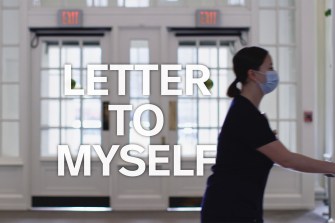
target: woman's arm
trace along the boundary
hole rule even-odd
[[[291,152],[278,140],[274,141],[257,149],[269,158],[274,162],[286,168],[289,168],[297,171],[304,172],[312,173],[335,174],[335,163],[318,160],[299,154]]]

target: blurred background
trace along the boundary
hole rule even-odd
[[[234,79],[231,60],[234,54],[243,47],[254,45],[266,48],[271,54],[274,65],[280,76],[280,84],[275,92],[266,96],[260,110],[266,113],[273,129],[277,130],[279,139],[291,150],[320,159],[332,160],[334,149],[334,94],[333,47],[334,31],[333,1],[327,0],[85,0],[0,0],[0,151],[0,210],[30,210],[36,208],[75,207],[91,207],[109,210],[163,211],[168,210],[199,210],[201,199],[210,170],[210,165],[205,166],[205,177],[149,177],[147,172],[139,177],[131,178],[121,175],[118,171],[123,165],[130,169],[137,166],[122,161],[117,153],[111,164],[111,173],[109,177],[102,177],[102,165],[96,154],[92,153],[92,176],[86,178],[82,172],[76,177],[57,177],[57,144],[68,144],[75,159],[80,144],[100,144],[107,154],[111,145],[137,144],[146,148],[149,144],[171,144],[170,151],[162,155],[170,158],[169,164],[160,164],[157,168],[173,170],[173,145],[182,145],[182,169],[196,169],[195,157],[197,144],[216,144],[218,134],[231,101],[226,95],[227,88]],[[142,73],[138,71],[126,72],[126,95],[118,96],[118,80],[116,71],[96,72],[95,76],[107,76],[109,82],[95,85],[96,89],[109,89],[109,96],[64,96],[64,64],[72,64],[72,77],[76,82],[76,88],[87,88],[87,64],[102,64],[181,64],[184,69],[170,74],[182,77],[182,82],[174,87],[184,89],[185,64],[203,64],[209,67],[214,84],[211,96],[204,96],[195,88],[192,96],[160,96],[160,72],[151,72],[151,93],[149,97],[142,94]],[[315,208],[320,200],[322,205],[328,204],[328,181],[321,175],[303,174],[285,170],[276,165],[271,172],[265,197],[265,210],[309,210]],[[125,113],[125,136],[116,136],[116,115],[107,110],[109,104],[132,104],[135,108],[144,103],[156,104],[164,112],[165,124],[162,131],[153,137],[144,137],[135,132],[132,121],[133,112]],[[156,120],[153,112],[144,112],[141,119],[142,126],[147,129],[154,128]],[[147,151],[142,154],[131,154],[147,161]],[[215,157],[215,152],[207,155]]]

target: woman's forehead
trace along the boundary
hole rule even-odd
[[[272,66],[272,59],[270,55],[268,54],[265,58],[263,63],[262,66]]]

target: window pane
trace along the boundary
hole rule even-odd
[[[2,118],[5,119],[18,119],[19,117],[19,86],[17,85],[3,85],[2,88]]]
[[[197,50],[195,46],[194,47],[190,46],[179,46],[178,51],[178,64],[180,64],[184,67],[189,64],[196,64],[197,62]]]
[[[240,6],[246,5],[245,4],[245,0],[227,0],[227,5]]]
[[[220,68],[231,68],[232,66],[232,59],[233,55],[232,55],[230,50],[229,47],[225,46],[221,46],[219,49],[219,64]]]
[[[61,66],[63,69],[65,64],[69,64],[72,65],[72,68],[80,68],[81,66],[81,58],[80,51],[79,42],[74,41],[72,42],[68,41],[70,42],[63,42],[63,45],[61,49]]]
[[[71,72],[71,79],[75,80],[76,82],[75,88],[80,89],[85,89],[87,85],[86,80],[86,74],[85,72],[83,75],[84,78],[82,78],[81,79],[83,70],[77,69],[72,69]],[[66,98],[66,99],[79,97],[77,96],[65,95],[65,91],[64,86],[65,88],[64,77],[64,71],[63,67],[60,71],[60,93],[62,98]],[[85,97],[89,97],[91,96],[86,96],[85,94]]]
[[[267,49],[272,59],[273,67],[274,69],[278,71],[278,65],[277,52],[277,48],[275,47],[266,47],[266,51]]]
[[[198,63],[201,64],[205,65],[209,68],[217,68],[218,66],[218,50],[216,46],[212,46],[208,44],[208,46],[203,45],[199,47]],[[216,43],[214,42],[213,42],[214,44]]]
[[[262,44],[275,44],[276,42],[276,32],[277,34],[276,25],[276,12],[273,10],[260,10],[259,17],[260,24],[259,25],[259,42]]]
[[[60,125],[60,102],[57,100],[42,100],[41,103],[41,126],[46,127],[59,127]]]
[[[281,0],[279,1],[278,2],[279,6],[282,7],[294,7],[295,5],[295,0]]]
[[[2,156],[7,157],[17,157],[20,155],[19,152],[19,141],[20,143],[19,136],[19,123],[17,122],[3,122],[2,125],[2,147],[3,151],[2,152]]]
[[[200,99],[199,102],[199,127],[217,127],[218,125],[218,105],[217,100],[212,100]]]
[[[2,56],[2,81],[5,82],[18,82],[19,80],[19,66],[20,68],[19,61],[19,49],[16,47],[3,47]]]
[[[59,141],[60,139],[60,133],[59,129],[50,129],[48,130],[42,130],[41,133],[41,155],[44,156],[56,156],[57,154],[57,148],[60,143]]]
[[[279,10],[279,43],[282,44],[293,44],[295,41],[295,14],[293,10]]]
[[[83,130],[83,144],[88,144],[93,145],[93,144],[97,145],[101,145],[101,131],[96,129],[87,129]]]
[[[219,80],[216,84],[215,82],[214,85],[217,84],[217,85],[219,89],[219,97],[227,98],[227,92],[228,88],[235,79],[235,75],[232,70],[223,69],[219,71]]]
[[[199,129],[199,144],[217,144],[218,136],[218,129],[216,128],[214,129]]]
[[[194,85],[194,96],[196,95],[195,93],[197,90],[197,94],[199,98],[204,98],[208,99],[210,98],[217,97],[218,95],[218,87],[217,83],[220,83],[216,80],[218,77],[218,69],[209,69],[210,75],[210,77],[209,77],[213,82],[213,87],[209,90],[211,94],[212,95],[203,95],[202,92],[197,85]],[[201,76],[201,73],[200,74]],[[217,84],[214,84],[215,83]]]
[[[190,96],[197,97],[207,97],[209,96],[204,96],[202,93],[202,92],[196,84],[193,84],[193,89]],[[193,78],[199,78],[203,75],[201,71],[195,70],[193,70],[192,73]],[[185,79],[185,83],[186,85],[186,81]]]
[[[3,0],[2,2],[4,7],[19,7],[19,0]]]
[[[296,117],[296,102],[297,104],[296,97],[296,86],[294,85],[281,85],[279,88],[279,98],[280,102],[279,107],[280,105],[279,114],[281,119],[295,119]]]
[[[220,100],[219,103],[219,119],[218,126],[220,127],[222,126],[227,114],[229,108],[231,103],[232,99],[227,99],[225,100]]]
[[[182,151],[181,153],[182,157],[195,157],[196,151],[195,151],[197,143],[197,129],[195,128],[183,128],[178,130],[178,145],[181,145]]]
[[[130,76],[131,80],[130,85],[130,96],[131,98],[138,97],[142,97],[143,95],[142,89],[143,83],[143,76],[141,71],[130,71]]]
[[[278,130],[279,132],[278,127],[278,126],[276,121],[273,121],[269,120],[270,128],[277,133],[277,137],[278,135]]]
[[[135,64],[148,64],[149,62],[149,44],[147,40],[132,40],[130,44],[131,48],[130,49],[130,63]]]
[[[177,97],[182,98],[189,98],[190,96],[185,95],[186,83],[186,70],[184,69],[178,71],[178,75],[181,79],[179,80],[181,80],[178,84],[177,82],[177,87],[176,89],[182,89],[183,94]],[[169,83],[169,88],[174,89],[175,89],[175,85],[173,85],[174,83],[170,84]]]
[[[81,106],[80,101],[81,100],[77,99],[70,100],[72,99],[68,100],[62,100],[61,103],[61,126],[63,127],[80,128],[82,127],[81,118]]]
[[[150,1],[148,0],[118,0],[118,6],[121,7],[149,7],[150,5]]]
[[[56,42],[52,42],[46,41],[47,42],[43,42],[42,57],[42,68],[60,68],[60,50],[58,44],[60,43]]]
[[[99,99],[84,99],[83,102],[83,128],[101,128],[101,100]]]
[[[87,89],[87,72],[86,68],[80,70],[76,69],[72,71],[72,80],[73,78],[76,82],[76,84],[75,88],[82,89]],[[99,82],[95,82],[94,85],[94,89],[102,89],[102,83]],[[85,94],[83,97],[84,98],[98,98],[101,96],[94,96]],[[101,71],[94,71],[94,76],[99,77],[97,76],[102,76]],[[108,86],[106,82],[104,86]],[[107,89],[107,87],[104,87],[104,89]],[[70,96],[65,96],[68,97]]]
[[[55,7],[63,5],[60,3],[62,2],[51,0],[33,0],[33,5],[35,6],[50,7]]]
[[[195,6],[208,7],[213,7],[217,4],[216,3],[215,1],[202,0],[197,1],[189,1],[189,5],[190,3],[191,2],[193,3],[191,4]]]
[[[163,7],[176,6],[182,6],[183,3],[185,3],[181,0],[157,0],[156,4],[159,6]]]
[[[60,96],[60,71],[57,69],[52,69],[48,70],[45,70],[41,72],[41,82],[40,87],[41,85],[41,97],[54,98],[59,98]]]
[[[267,118],[270,119],[276,119],[278,118],[277,111],[277,99],[278,91],[277,89],[272,92],[272,93],[265,95],[265,96],[262,101],[260,108],[261,112],[267,113],[266,114]]]
[[[66,4],[67,7],[82,7],[86,6],[86,4],[84,0],[67,0],[65,4]]]
[[[279,129],[278,134],[279,138],[288,149],[294,152],[297,152],[296,132],[296,122],[280,122],[279,125]]]
[[[210,97],[218,97],[219,83],[220,83],[219,80],[219,74],[217,69],[211,69],[210,72],[210,78],[213,82],[213,86],[209,91],[211,92],[211,96],[209,96]],[[204,97],[208,98],[208,96],[205,96]]]
[[[100,64],[101,62],[101,49],[98,42],[84,42],[83,55],[83,68],[85,68],[90,64]]]
[[[276,5],[276,0],[260,0],[259,2],[259,6],[262,7],[275,7]],[[281,0],[278,2],[283,1]]]
[[[61,129],[61,144],[64,144],[69,146],[71,153],[75,155],[78,154],[80,144],[81,140],[81,136],[80,131],[79,129]]]
[[[278,69],[281,81],[292,82],[296,81],[296,75],[297,71],[296,69],[297,65],[296,60],[296,53],[295,48],[287,47],[279,47],[279,65]]]
[[[108,5],[108,0],[86,0],[86,5],[90,7],[107,7]]]
[[[196,100],[188,99],[179,99],[178,102],[178,126],[182,128],[197,127],[197,115],[196,111],[197,106],[197,102]]]

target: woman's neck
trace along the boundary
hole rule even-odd
[[[262,93],[260,88],[258,86],[246,84],[246,85],[242,87],[241,94],[242,96],[246,98],[257,108],[259,108],[260,103],[263,97],[263,93]]]

